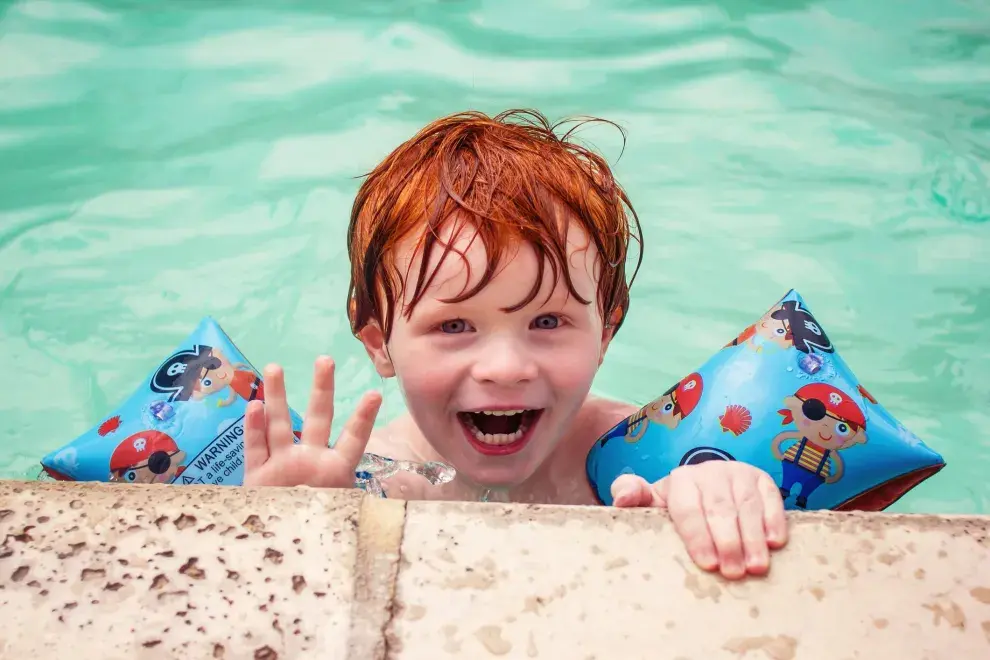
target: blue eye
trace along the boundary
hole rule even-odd
[[[126,481],[131,482],[135,482],[137,478],[137,474],[134,470],[130,470],[125,473],[124,477]]]
[[[454,319],[452,320],[444,321],[440,326],[441,331],[447,334],[455,334],[464,332],[467,328],[467,323],[461,319]]]
[[[545,314],[536,318],[533,323],[535,328],[545,330],[556,329],[559,325],[560,321],[558,316],[553,314]]]

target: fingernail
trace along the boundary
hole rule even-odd
[[[717,565],[717,559],[714,554],[703,549],[696,554],[696,563],[700,566],[707,569],[714,569]]]
[[[768,556],[761,553],[751,553],[746,555],[746,564],[748,569],[761,569],[765,568],[768,562]]]

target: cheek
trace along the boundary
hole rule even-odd
[[[449,353],[445,355],[438,352],[428,345],[422,345],[415,347],[396,346],[390,353],[398,382],[410,407],[414,408],[421,402],[442,401],[448,399],[463,375],[462,371]]]
[[[554,359],[552,363],[545,366],[544,371],[553,388],[558,392],[564,392],[583,396],[588,391],[597,372],[598,366],[597,360],[579,359],[575,355],[575,359]]]
[[[798,419],[798,423],[799,427],[806,429],[813,427],[813,422],[805,417],[799,415]]]
[[[396,370],[397,377],[404,396],[410,406],[414,407],[420,402],[435,402],[444,401],[449,398],[456,385],[457,380],[451,377],[451,372],[438,369],[413,369]]]

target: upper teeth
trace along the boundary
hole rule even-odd
[[[486,415],[503,416],[508,416],[512,415],[521,414],[526,411],[523,409],[518,410],[484,410],[479,412]]]

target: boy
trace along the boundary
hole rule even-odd
[[[328,448],[333,412],[333,362],[327,357],[318,358],[300,444],[294,444],[281,368],[270,364],[264,371],[266,402],[250,402],[245,421],[246,485],[352,487],[356,464],[364,451],[412,461],[444,460],[456,467],[457,479],[437,487],[402,471],[385,484],[392,495],[404,499],[480,499],[483,493],[497,490],[508,501],[595,504],[585,473],[585,457],[596,439],[639,407],[589,396],[592,380],[629,307],[625,265],[631,231],[625,208],[634,209],[601,157],[554,134],[554,128],[538,113],[515,111],[493,117],[465,112],[435,121],[393,152],[371,172],[356,196],[347,241],[352,270],[347,309],[352,327],[381,377],[398,379],[409,413],[380,430],[372,428],[382,399],[376,391],[365,394],[334,445]],[[679,468],[655,484],[624,474],[611,485],[615,506],[666,506],[693,560],[705,570],[718,570],[729,580],[767,572],[770,549],[784,545],[787,531],[781,495],[769,475],[745,463],[717,461]]]

